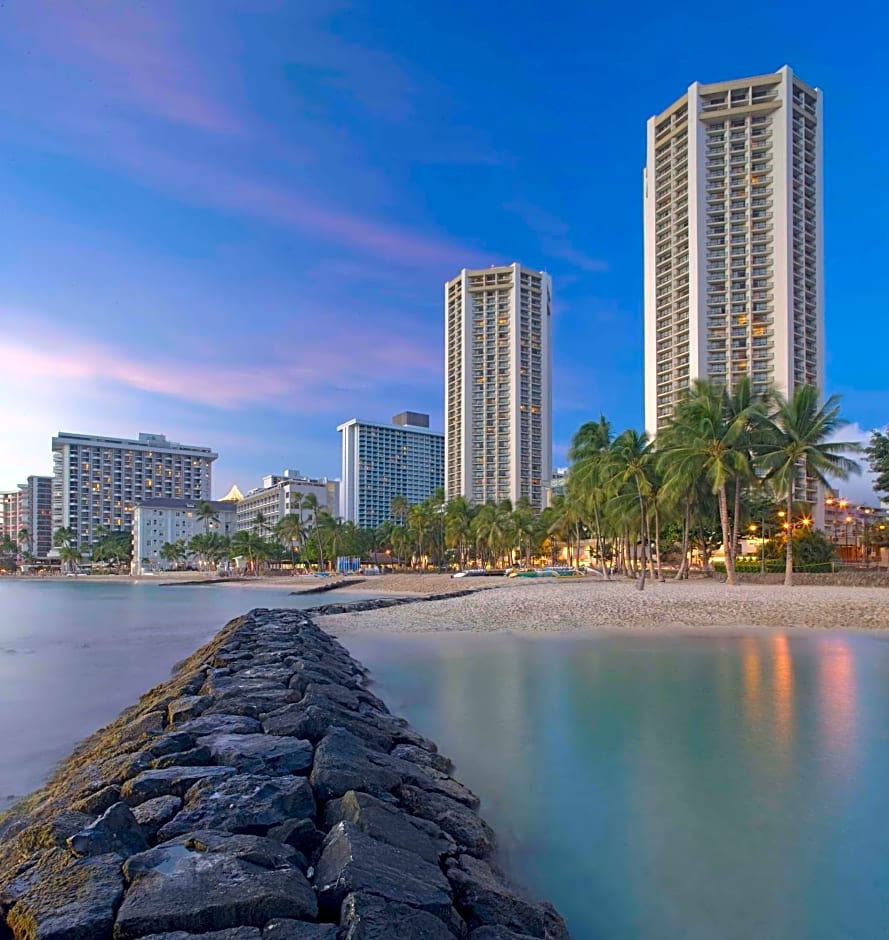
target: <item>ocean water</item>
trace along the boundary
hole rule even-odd
[[[482,812],[494,826],[512,870],[538,895],[550,898],[567,917],[574,937],[602,940],[751,940],[876,940],[889,934],[889,637],[844,633],[740,633],[734,636],[609,634],[535,639],[513,635],[350,636],[343,641],[372,670],[380,695],[457,762],[456,775],[482,797]]]
[[[358,600],[370,595],[337,592],[291,597],[289,585],[279,588],[250,588],[232,584],[199,586],[79,581],[75,582],[0,579],[0,810],[44,783],[53,767],[68,754],[77,742],[108,723],[152,686],[169,678],[172,667],[213,637],[227,621],[255,607],[312,607],[339,599]]]

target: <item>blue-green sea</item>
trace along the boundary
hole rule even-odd
[[[411,636],[348,634],[341,639],[372,671],[380,695],[457,762],[456,775],[478,793],[512,872],[537,895],[550,898],[565,914],[574,937],[604,940],[735,940],[876,940],[889,934],[889,637],[854,632],[715,632],[676,635],[631,633],[535,638],[512,634]],[[292,598],[287,588],[250,589],[231,584],[208,587],[17,581],[0,582],[0,806],[38,786],[78,740],[113,718],[231,618],[253,607],[312,606],[337,599],[337,594]]]
[[[482,810],[498,833],[512,870],[540,896],[550,898],[567,918],[574,937],[607,940],[869,940],[889,937],[889,637],[844,633],[720,633],[716,636],[611,634],[547,638],[453,635],[346,638],[351,651],[371,668],[383,697],[457,761],[456,775],[482,797]]]

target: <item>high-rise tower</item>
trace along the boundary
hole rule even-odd
[[[445,485],[447,497],[463,496],[475,503],[510,499],[515,503],[525,495],[538,510],[544,506],[544,486],[551,478],[551,276],[516,264],[462,272],[445,286],[446,351],[445,428]]]
[[[773,385],[788,395],[801,383],[823,388],[822,124],[820,91],[801,82],[786,65],[776,73],[705,85],[694,83],[685,95],[660,114],[649,119],[644,187],[645,237],[645,402],[647,430],[654,435],[671,416],[684,389],[696,378],[716,379],[731,386],[748,375],[756,392]]]

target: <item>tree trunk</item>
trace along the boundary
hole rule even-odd
[[[676,574],[675,580],[680,580],[687,577],[690,564],[689,558],[690,546],[690,500],[686,499],[683,516],[683,527],[681,548],[682,556],[679,569]]]
[[[641,575],[639,581],[638,588],[641,592],[645,589],[646,575],[646,512],[642,496],[637,483],[637,489],[639,501],[640,515],[640,539],[642,551],[641,566]]]
[[[723,535],[724,546],[727,546],[731,536],[731,529],[729,520],[727,492],[725,484],[720,487],[718,496],[720,516]],[[729,585],[735,586],[737,583],[732,553],[726,548],[724,552],[726,567],[727,580]]]
[[[643,542],[643,563],[647,554],[648,562],[648,568],[650,577],[654,581],[656,577],[654,562],[654,557],[651,550],[651,512],[647,510],[644,521],[645,531],[645,536]]]
[[[610,576],[607,570],[607,564],[605,556],[605,550],[604,539],[601,532],[600,516],[598,508],[598,503],[594,501],[594,514],[596,529],[596,534],[597,544],[600,556],[600,563],[603,579],[609,579]]]
[[[666,582],[661,569],[660,541],[659,511],[655,502],[654,508],[655,530],[655,551],[656,557],[657,579],[662,583]]]
[[[740,514],[741,482],[740,477],[736,477],[735,483],[734,506],[734,515],[732,521],[732,540],[731,549],[733,564],[736,560],[740,534]]]
[[[786,531],[786,561],[784,586],[792,586],[793,582],[793,526],[792,517],[793,495],[793,484],[791,483],[787,498],[787,523],[788,527]]]

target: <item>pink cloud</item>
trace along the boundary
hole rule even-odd
[[[228,355],[248,363],[243,366],[214,357],[211,361],[177,351],[169,353],[139,348],[136,353],[100,342],[76,339],[55,333],[54,343],[49,347],[37,337],[20,336],[6,344],[1,385],[8,384],[8,395],[17,387],[36,382],[70,396],[85,388],[116,386],[227,410],[265,405],[294,413],[340,411],[346,402],[354,403],[356,395],[372,396],[387,385],[407,383],[425,388],[436,382],[441,366],[438,350],[399,339],[388,339],[380,329],[368,329],[359,323],[338,335],[295,337],[291,349],[270,353],[268,349],[251,351],[249,341],[216,344],[229,350]],[[332,318],[328,325],[335,332],[336,324]]]
[[[63,63],[89,79],[93,89],[106,98],[133,102],[149,114],[177,124],[215,133],[231,134],[241,130],[241,124],[226,106],[215,99],[173,34],[173,9],[166,7],[163,15],[154,14],[147,4],[109,2],[75,3],[30,0],[17,25],[54,61]]]

